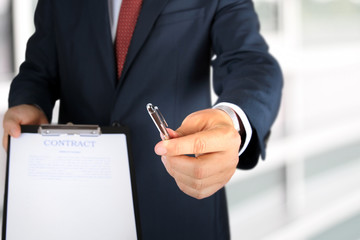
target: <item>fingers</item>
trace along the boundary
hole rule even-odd
[[[232,160],[230,162],[227,154],[220,153],[218,154],[211,154],[203,155],[197,158],[185,156],[169,157],[162,157],[162,160],[167,171],[175,180],[179,188],[185,193],[195,198],[200,199],[205,198],[213,194],[225,185],[231,178],[235,171],[238,159],[236,155],[232,156]]]
[[[213,184],[206,188],[202,189],[200,189],[194,188],[181,182],[176,181],[177,184],[180,190],[186,194],[190,196],[199,200],[206,198],[214,194],[215,193],[225,185],[226,184],[218,184],[220,183]]]
[[[233,123],[231,119],[224,111],[217,109],[207,109],[201,111],[195,112],[187,116],[184,120],[181,125],[176,131],[178,133],[182,136],[189,135],[194,133],[203,131],[220,125],[225,126],[229,126],[233,127]]]
[[[186,117],[181,126],[175,131],[168,129],[171,139],[166,141],[163,141],[156,145],[155,152],[159,155],[176,156],[178,155],[193,154],[197,155],[214,152],[224,151],[238,145],[239,150],[241,138],[234,127],[231,118],[223,111],[216,109],[208,109],[193,113]]]
[[[8,144],[8,135],[16,138],[21,135],[21,129],[20,124],[42,124],[49,123],[43,111],[36,107],[32,105],[20,105],[15,107],[9,108],[4,117],[3,124],[4,132],[3,139],[2,143],[5,150],[7,150]]]
[[[8,111],[5,115],[4,117],[3,124],[4,131],[3,136],[3,142],[2,140],[3,147],[6,151],[7,150],[8,144],[8,137],[9,135],[17,138],[18,137],[20,136],[21,132],[19,121],[16,117],[16,115],[11,113],[11,111]]]
[[[240,139],[239,135],[237,131],[231,127],[222,126],[218,126],[218,127],[204,131],[199,132],[189,135],[184,136],[180,138],[173,138],[169,140],[160,142],[155,146],[155,151],[158,155],[175,156],[181,155],[192,154],[198,155],[207,153],[224,151],[235,146],[240,145]]]
[[[4,133],[6,133],[8,135],[15,137],[19,137],[21,133],[20,122],[21,120],[17,118],[17,115],[9,114],[7,113],[4,118],[3,126],[4,128]]]
[[[176,138],[180,136],[179,133],[178,133],[175,131],[169,128],[167,128],[167,131],[170,137],[170,139]],[[160,137],[162,140],[166,140],[165,136],[161,133],[160,132]]]
[[[207,154],[196,157],[184,156],[176,156],[172,157],[166,156],[162,156],[162,160],[166,162],[170,168],[168,172],[172,175],[172,171],[175,171],[184,175],[191,177],[195,179],[204,179],[209,177],[217,173],[219,169],[226,168],[226,160],[225,162],[221,160],[225,154],[217,153],[218,154]]]
[[[167,128],[167,130],[169,134],[171,139],[180,137],[181,135],[177,132],[169,128]]]
[[[21,133],[21,129],[19,124],[15,121],[11,119],[4,119],[4,127],[3,142],[3,147],[6,151],[7,150],[8,144],[8,137],[9,135],[16,138],[20,136]]]
[[[4,151],[7,151],[8,143],[8,134],[5,134],[4,132],[3,137],[2,144],[4,149],[6,150]]]
[[[159,142],[155,147],[156,154],[162,156],[162,160],[167,171],[175,180],[179,188],[185,193],[195,198],[200,199],[207,197],[213,194],[225,185],[230,179],[235,172],[238,161],[238,153],[241,141],[240,135],[234,127],[231,118],[221,110],[208,109],[188,115],[183,122],[180,128],[175,131],[168,129],[171,139]],[[186,155],[196,155],[192,157]]]

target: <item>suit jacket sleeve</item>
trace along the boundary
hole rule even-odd
[[[24,62],[20,67],[20,72],[14,79],[10,88],[9,101],[9,107],[10,107],[22,104],[34,104],[40,107],[45,113],[49,121],[51,121],[52,110],[55,102],[59,98],[58,74],[55,42],[55,37],[53,29],[51,1],[39,0],[35,15],[35,25],[36,31],[27,43],[26,58]]]
[[[215,18],[213,23],[211,32],[213,52],[217,57],[212,63],[213,67],[214,89],[216,93],[219,97],[218,102],[228,102],[236,104],[244,111],[248,118],[253,130],[253,136],[245,152],[240,156],[238,168],[249,169],[256,165],[260,154],[264,160],[265,156],[265,146],[270,133],[270,128],[276,117],[280,103],[282,84],[282,76],[280,68],[276,60],[269,54],[267,44],[261,36],[259,32],[259,22],[251,0],[220,0]]]

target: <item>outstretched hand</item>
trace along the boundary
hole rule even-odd
[[[178,186],[184,193],[197,199],[202,199],[210,196],[219,190],[230,180],[236,169],[238,161],[238,154],[241,142],[240,135],[234,127],[231,119],[224,111],[217,109],[208,109],[193,113],[186,117],[181,126],[175,131],[168,129],[172,139],[159,142],[155,147],[156,154],[160,155],[163,163],[167,171],[175,180]]]

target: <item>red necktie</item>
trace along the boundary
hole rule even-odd
[[[122,0],[118,21],[115,44],[116,53],[117,67],[117,74],[118,78],[120,78],[123,68],[128,50],[135,27],[140,11],[142,3],[142,0]]]

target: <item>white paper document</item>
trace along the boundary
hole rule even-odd
[[[128,151],[125,133],[104,134],[94,137],[87,137],[76,135],[45,136],[35,133],[23,133],[19,139],[12,138],[9,153],[7,184],[6,215],[6,240],[17,240],[21,239],[32,240],[88,240],[137,239],[136,221]]]

